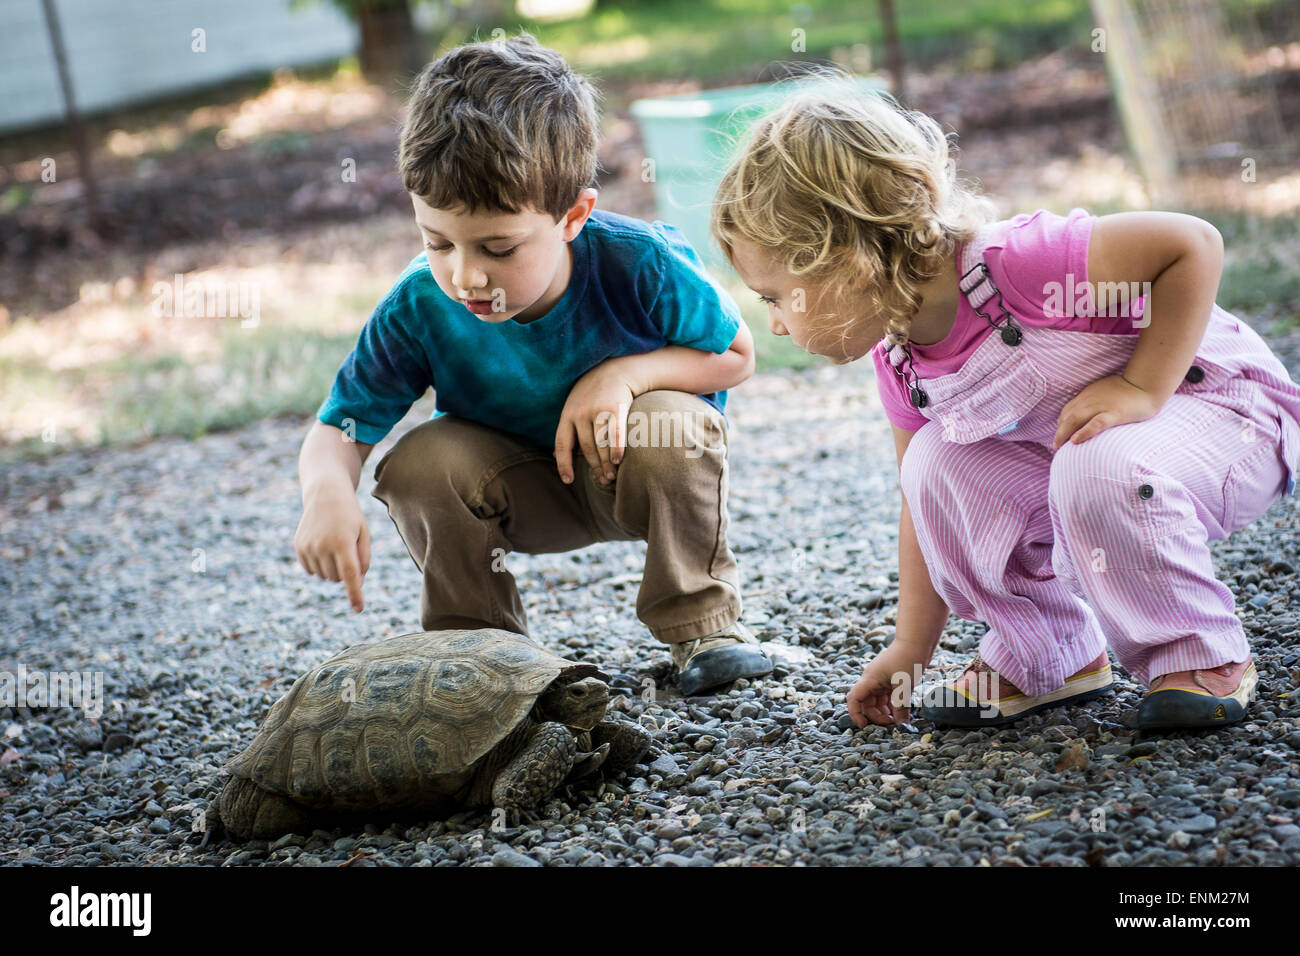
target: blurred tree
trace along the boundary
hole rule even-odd
[[[360,63],[364,75],[372,81],[385,82],[395,79],[404,81],[424,67],[431,49],[436,49],[448,34],[475,25],[506,28],[506,20],[513,12],[514,3],[509,0],[330,0],[358,24],[361,36]],[[417,5],[428,35],[422,35],[416,26],[413,11]]]
[[[409,0],[331,0],[335,5],[343,10],[358,23],[361,41],[359,59],[363,74],[372,81],[381,81],[396,77],[404,77],[421,69],[425,60],[425,48],[412,18]]]
[[[78,173],[82,181],[91,228],[101,234],[105,232],[106,222],[102,214],[96,181],[93,172],[90,149],[87,143],[77,108],[72,82],[67,64],[67,56],[60,19],[53,0],[41,0],[65,106],[66,122],[74,153],[77,159]]]
[[[883,26],[883,31],[888,63],[893,83],[893,94],[900,103],[905,103],[906,98],[903,51],[898,29],[896,16],[892,0],[879,0],[879,10]]]

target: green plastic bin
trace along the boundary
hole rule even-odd
[[[635,101],[630,108],[641,129],[647,156],[653,163],[653,186],[659,218],[679,228],[707,263],[718,268],[726,263],[709,234],[710,208],[718,184],[738,143],[755,120],[778,105],[796,86],[794,80],[707,90],[701,92]],[[865,94],[876,94],[889,88],[880,78],[866,77],[855,80],[853,85]]]

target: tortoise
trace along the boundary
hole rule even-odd
[[[513,826],[565,783],[604,768],[614,771],[630,769],[647,752],[651,735],[633,721],[606,717],[609,678],[594,665],[564,659],[523,635],[496,629],[457,629],[413,633],[350,647],[301,676],[271,708],[251,746],[225,764],[232,777],[205,813],[208,835],[223,829],[235,837],[265,839],[291,832],[308,832],[332,818],[415,811],[437,819],[463,808],[503,807]]]

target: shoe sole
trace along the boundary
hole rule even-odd
[[[707,691],[711,691],[742,678],[751,678],[764,676],[772,672],[774,665],[764,652],[751,645],[719,648],[699,654],[688,663],[685,669],[679,671],[678,686],[683,696],[695,696]]]
[[[1072,705],[1086,702],[1114,692],[1112,667],[1108,664],[1103,668],[1069,678],[1063,687],[1042,697],[1030,698],[1020,694],[1000,701],[1001,710],[988,707],[978,707],[964,694],[960,695],[971,703],[937,706],[922,703],[918,714],[939,726],[970,727],[995,727],[1007,725],[1029,715],[1049,708]],[[1038,702],[1025,707],[1020,703],[1030,699]],[[996,716],[988,716],[989,709],[996,709]],[[949,689],[948,694],[959,693]]]
[[[1237,695],[1222,697],[1181,689],[1158,690],[1150,692],[1140,705],[1135,723],[1138,729],[1175,729],[1217,727],[1239,722],[1245,715],[1246,705],[1257,696],[1258,676],[1253,664],[1244,675]],[[1245,705],[1237,696],[1245,697]]]

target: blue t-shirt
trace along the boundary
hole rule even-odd
[[[548,313],[528,323],[483,321],[440,290],[423,252],[411,261],[362,329],[356,346],[344,361],[317,416],[321,422],[346,430],[345,420],[351,419],[356,442],[378,444],[429,386],[435,388],[435,417],[448,413],[512,433],[541,446],[552,447],[565,401],[578,377],[608,358],[652,351],[671,344],[722,354],[728,350],[741,324],[738,306],[706,271],[699,257],[675,227],[657,221],[652,224],[604,211],[594,211],[572,242],[572,276],[560,300]],[[700,396],[721,412],[725,409],[726,391]]]

